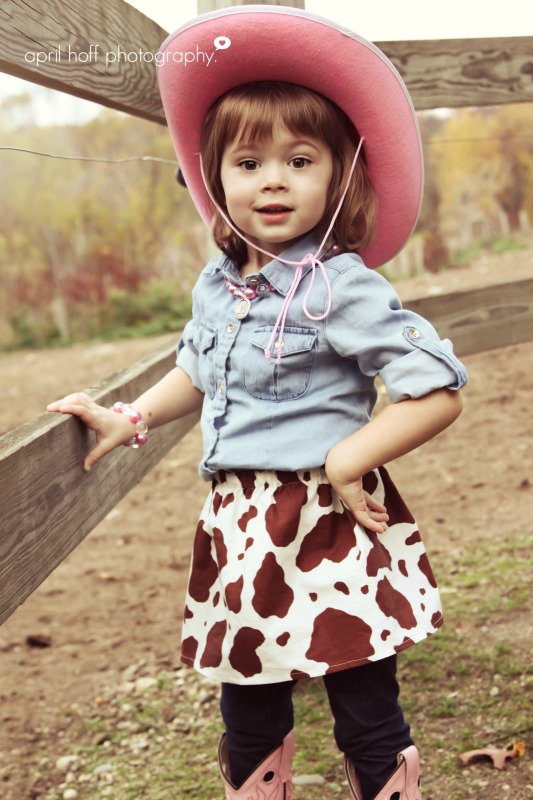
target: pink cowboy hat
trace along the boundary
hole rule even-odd
[[[326,96],[344,110],[362,136],[370,175],[378,195],[379,206],[377,231],[373,242],[359,252],[368,267],[377,267],[387,262],[405,245],[418,219],[423,189],[423,161],[419,130],[414,108],[406,87],[396,68],[376,46],[333,22],[293,7],[258,5],[232,7],[199,16],[172,33],[161,46],[158,57],[158,81],[167,122],[180,166],[195,205],[208,226],[214,212],[200,173],[199,140],[206,113],[218,97],[236,86],[254,81],[275,80],[299,84]]]

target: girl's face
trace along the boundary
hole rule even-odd
[[[291,242],[314,228],[323,217],[333,172],[333,160],[330,148],[322,140],[289,131],[279,125],[274,125],[271,138],[260,142],[250,143],[235,140],[225,148],[222,158],[220,175],[229,216],[235,225],[255,244],[276,255],[280,254]],[[268,262],[269,258],[257,252],[260,267]],[[255,260],[255,254],[248,255]]]

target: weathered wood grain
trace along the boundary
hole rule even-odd
[[[137,116],[164,124],[164,117],[156,84],[154,56],[167,34],[160,26],[122,0],[13,0],[2,0],[0,8],[0,71]]]
[[[0,9],[0,70],[24,79],[154,121],[165,124],[155,73],[155,55],[167,34],[162,28],[122,0],[67,0],[3,0]],[[531,37],[436,40],[377,43],[393,62],[404,78],[417,109],[533,101],[533,42]],[[33,53],[41,53],[42,63],[29,61]]]
[[[88,474],[84,473],[82,463],[92,435],[74,418],[48,413],[37,418],[0,438],[0,477],[1,499],[0,540],[0,624],[18,607],[130,490],[196,422],[196,414],[151,432],[149,445],[136,451],[120,447],[98,463]],[[119,398],[131,399],[162,377],[175,363],[174,349],[168,346],[140,362],[131,369],[113,376],[88,392],[102,403],[109,406]]]
[[[432,40],[395,42],[382,42],[377,44],[393,62],[406,82],[415,107],[419,110],[443,107],[481,106],[533,101],[533,37],[501,38]]]
[[[442,338],[449,338],[453,341],[455,353],[461,356],[510,345],[533,339],[533,278],[502,284],[488,286],[466,292],[457,292],[418,299],[404,302],[405,306],[420,314],[432,322]]]

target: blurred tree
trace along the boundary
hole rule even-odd
[[[532,175],[533,167],[533,140],[531,133],[533,122],[533,103],[481,109],[464,109],[452,112],[440,131],[430,137],[429,174],[434,173],[440,194],[440,229],[455,251],[472,243],[472,230],[480,239],[487,239],[492,235],[502,232],[502,211],[507,230],[516,231],[520,227],[521,212],[526,211],[530,214],[533,207]]]
[[[90,161],[61,160],[5,150],[0,151],[2,179],[0,190],[0,308],[10,317],[14,304],[24,307],[31,326],[40,318],[42,325],[55,326],[63,340],[71,338],[70,318],[75,317],[78,334],[81,322],[100,304],[106,303],[111,289],[141,291],[144,283],[161,278],[178,279],[184,295],[188,295],[206,257],[204,228],[185,189],[175,181],[176,165],[140,160],[119,164],[98,163]],[[92,121],[80,126],[50,126],[14,125],[14,121],[27,118],[19,109],[28,109],[28,98],[0,108],[4,115],[0,128],[1,144],[62,155],[101,159],[127,159],[133,156],[153,155],[173,161],[174,155],[166,128],[106,110]]]
[[[525,210],[531,220],[533,217],[533,188],[532,184],[533,172],[533,109],[531,104],[508,106],[504,112],[502,108],[496,109],[489,127],[489,132],[497,140],[502,168],[500,188],[496,192],[496,199],[507,216],[511,232],[520,229],[521,212]]]

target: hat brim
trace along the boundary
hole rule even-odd
[[[381,51],[370,42],[324,18],[290,7],[257,5],[232,7],[198,16],[166,38],[159,51],[158,81],[167,122],[178,160],[195,206],[208,226],[213,214],[213,207],[207,196],[200,171],[199,144],[204,119],[210,107],[222,94],[243,83],[270,80],[283,81],[302,85],[327,97],[344,110],[363,138],[369,173],[378,196],[378,217],[376,234],[370,246],[358,251],[368,267],[376,267],[386,263],[404,246],[417,223],[423,192],[423,157],[416,114],[406,87],[397,70]],[[222,37],[232,43],[223,49],[216,49],[214,42]]]

